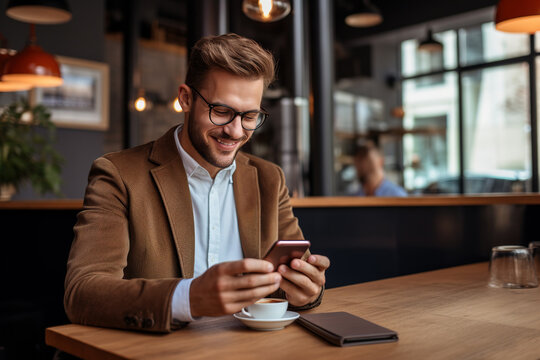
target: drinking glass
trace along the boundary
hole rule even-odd
[[[538,286],[538,280],[534,266],[531,251],[527,248],[523,246],[510,246],[506,245],[493,247],[489,266],[490,272],[489,286],[499,288],[532,288]]]
[[[529,249],[531,253],[532,259],[533,257],[533,262],[535,266],[537,278],[540,280],[540,241],[529,242]]]

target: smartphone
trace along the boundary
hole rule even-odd
[[[263,259],[269,261],[274,265],[274,271],[281,264],[289,265],[292,260],[296,258],[301,258],[304,254],[310,247],[310,242],[307,240],[279,240],[274,243]]]

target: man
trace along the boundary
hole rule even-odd
[[[152,143],[103,156],[95,161],[90,172],[83,210],[78,217],[66,275],[65,308],[71,321],[84,324],[162,332],[170,331],[199,317],[232,314],[266,296],[285,296],[294,310],[317,306],[321,300],[329,259],[323,256],[307,254],[302,260],[296,259],[274,271],[270,263],[261,259],[274,242],[280,239],[299,239],[303,237],[290,205],[283,172],[276,165],[239,151],[268,116],[260,106],[264,89],[274,78],[273,56],[253,41],[233,34],[201,39],[192,50],[185,84],[179,87],[179,101],[185,112],[185,122]]]
[[[370,196],[393,197],[403,197],[407,196],[407,192],[403,188],[396,184],[385,178],[384,169],[384,158],[372,141],[358,146],[355,156],[355,166],[357,173],[357,177],[361,184],[361,189],[355,194],[358,196]]]

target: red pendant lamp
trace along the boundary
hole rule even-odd
[[[5,64],[2,80],[8,82],[10,81],[26,83],[38,87],[56,87],[62,85],[63,81],[61,75],[59,66],[55,59],[51,54],[47,53],[40,47],[36,44],[35,25],[31,24],[30,42],[22,51],[17,54]]]
[[[3,75],[3,70],[5,63],[11,59],[17,52],[11,49],[7,49],[5,46],[0,49],[0,92],[6,92],[25,91],[31,88],[31,84],[10,81],[10,82],[1,80],[1,76]]]
[[[500,0],[497,7],[496,16],[496,29],[500,31],[520,33],[527,33],[532,34],[540,30],[540,0]]]

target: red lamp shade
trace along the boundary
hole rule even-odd
[[[0,92],[4,92],[25,91],[31,89],[31,85],[26,83],[13,82],[9,82],[0,80]],[[5,63],[11,59],[16,53],[16,51],[11,49],[1,48],[0,51],[0,79],[2,75]]]
[[[4,81],[11,81],[27,83],[39,87],[53,87],[60,86],[63,82],[58,64],[53,56],[45,52],[38,45],[30,44],[24,49],[5,64],[3,78]]]
[[[496,29],[500,31],[522,33],[529,33],[531,34],[540,31],[540,0],[500,0],[497,7],[496,18]]]

